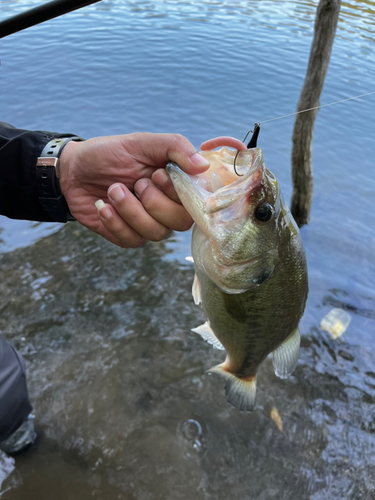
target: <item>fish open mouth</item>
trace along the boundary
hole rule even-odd
[[[210,194],[216,193],[224,188],[228,189],[229,186],[234,189],[239,190],[244,187],[263,163],[263,155],[260,148],[236,150],[230,149],[226,146],[217,151],[202,151],[199,153],[210,161],[210,168],[204,173],[194,176],[189,176],[192,182],[203,190]]]
[[[210,161],[210,168],[204,173],[193,176],[182,171],[176,163],[172,162],[168,163],[166,169],[170,176],[177,193],[182,203],[192,217],[194,221],[206,235],[210,236],[210,217],[223,210],[233,205],[244,197],[248,197],[251,192],[259,185],[262,180],[265,169],[263,162],[263,154],[261,148],[256,148],[241,150],[234,150],[225,146],[218,150],[212,151],[204,151],[200,153]],[[226,216],[234,220],[237,214],[231,214],[227,211]]]

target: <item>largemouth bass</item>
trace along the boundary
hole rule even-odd
[[[168,164],[167,169],[179,198],[195,222],[192,235],[192,254],[196,272],[193,287],[194,302],[201,305],[207,318],[207,322],[193,330],[216,348],[225,349],[227,354],[224,362],[207,371],[224,376],[227,401],[244,412],[254,409],[256,390],[256,373],[259,366],[272,351],[275,374],[284,379],[293,372],[298,360],[300,341],[298,325],[304,311],[308,290],[307,269],[305,253],[298,228],[281,193],[277,180],[264,164],[262,150],[258,148],[247,149],[236,152],[225,146],[216,151],[202,151],[201,154],[211,161],[209,171],[197,176],[191,176],[185,173],[173,162]],[[222,145],[226,140],[211,140],[213,147]],[[226,142],[232,147],[235,143],[235,138]]]

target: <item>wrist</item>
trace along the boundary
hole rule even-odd
[[[59,183],[61,192],[65,199],[67,198],[67,194],[69,190],[69,186],[71,182],[74,170],[75,156],[75,151],[78,146],[79,148],[79,142],[69,141],[64,147],[59,158]]]

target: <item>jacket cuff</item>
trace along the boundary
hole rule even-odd
[[[52,218],[43,208],[39,200],[36,175],[36,162],[46,144],[54,138],[65,137],[75,137],[75,134],[65,134],[42,131],[30,131],[17,129],[8,124],[0,123],[0,213],[10,218],[40,221],[53,222]]]

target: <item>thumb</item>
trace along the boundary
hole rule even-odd
[[[195,175],[206,171],[209,167],[210,163],[206,158],[199,154],[190,141],[180,134],[152,134],[148,133],[145,137],[147,144],[144,144],[143,150],[153,161],[155,165],[160,168],[164,168],[169,161],[173,161],[177,163],[182,170],[191,175]]]
[[[209,160],[200,154],[186,138],[180,135],[175,135],[168,149],[168,156],[169,160],[175,161],[180,167],[183,170],[187,173],[192,175],[201,173],[207,170],[210,164]]]

